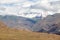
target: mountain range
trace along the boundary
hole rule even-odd
[[[32,28],[33,31],[38,32],[42,32],[53,33],[60,34],[60,14],[58,13],[57,13],[53,15],[49,15],[41,20],[38,21]]]
[[[36,20],[31,19],[18,16],[10,15],[6,15],[4,16],[0,15],[0,21],[1,21],[7,25],[7,26],[11,28],[22,29],[27,29],[31,30],[31,28],[36,22]],[[35,18],[34,17],[34,19],[35,19]]]
[[[18,16],[10,15],[6,15],[4,16],[0,15],[0,21],[1,21],[7,25],[7,26],[11,28],[18,29],[27,30],[28,31],[29,30],[35,32],[45,32],[49,33],[60,34],[60,13],[57,13],[53,15],[48,15],[47,17],[38,19],[36,18],[31,18],[33,19],[27,18],[26,18]]]

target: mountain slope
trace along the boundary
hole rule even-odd
[[[37,22],[32,28],[33,31],[43,32],[52,33],[60,34],[60,14],[57,13],[57,14],[47,16],[47,17]]]
[[[32,31],[39,32],[44,32],[51,33],[60,34],[60,14],[56,14],[52,15],[49,15],[45,18],[41,19],[38,19],[36,23],[36,20],[22,17],[18,16],[14,16],[10,15],[11,16],[8,15],[4,16],[0,16],[0,21],[3,21],[5,25],[6,24],[9,28],[12,28],[22,30]]]
[[[60,36],[58,35],[53,34],[41,33],[34,32],[22,30],[13,29],[9,28],[5,28],[7,27],[4,23],[0,22],[0,40],[60,40]],[[1,30],[2,28],[3,27],[3,30]],[[3,25],[4,26],[2,26],[2,25]]]
[[[7,26],[11,28],[22,29],[27,29],[31,30],[31,27],[36,23],[34,22],[37,22],[32,19],[22,17],[18,16],[9,15],[3,16],[1,14],[0,19],[0,21],[3,21]]]

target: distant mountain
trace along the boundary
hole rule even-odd
[[[32,19],[22,17],[18,16],[10,15],[6,15],[4,16],[0,15],[0,21],[4,22],[8,27],[19,29],[27,29],[31,30],[31,27],[37,22]]]
[[[19,29],[25,30],[29,31],[28,30],[35,32],[44,32],[51,33],[60,34],[60,14],[57,13],[53,15],[48,15],[47,17],[40,19],[39,18],[41,17],[35,17],[38,19],[33,18],[31,19],[18,16],[10,15],[6,15],[4,16],[0,15],[0,21],[1,21],[9,27],[12,28],[18,29],[21,30]]]
[[[39,21],[32,27],[32,31],[38,32],[42,32],[53,33],[60,34],[60,14],[57,13],[53,15],[49,15],[45,18]]]

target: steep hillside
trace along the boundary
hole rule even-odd
[[[47,16],[47,17],[39,21],[32,27],[32,31],[44,32],[53,33],[60,34],[60,14],[57,13],[57,14]]]
[[[60,36],[58,35],[53,34],[41,33],[34,32],[22,30],[13,29],[7,28],[7,27],[4,23],[0,22],[0,40],[60,40]],[[2,29],[3,27],[3,31]]]
[[[0,15],[0,21],[2,21],[9,27],[19,29],[27,29],[31,30],[31,27],[36,23],[34,22],[37,22],[32,19],[22,17],[18,16],[10,15],[6,15],[4,16]]]

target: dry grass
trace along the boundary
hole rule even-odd
[[[28,31],[20,30],[12,29],[5,27],[7,25],[3,25],[3,26],[2,28],[2,24],[0,24],[0,40],[60,40],[60,36],[59,35],[51,34],[43,33],[39,33]]]
[[[60,40],[60,36],[58,35],[51,34],[43,33],[30,32],[21,30],[19,31],[20,30],[15,30],[11,29],[7,30],[3,29],[5,30],[0,30],[0,40]]]

